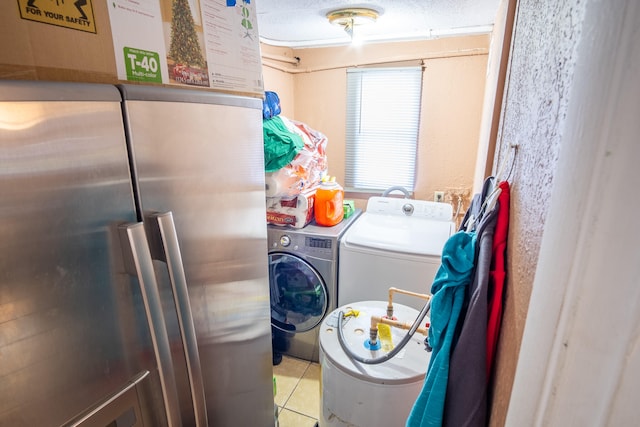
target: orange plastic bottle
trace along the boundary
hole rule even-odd
[[[343,188],[335,182],[335,177],[328,181],[323,180],[320,185],[315,194],[314,215],[317,225],[326,226],[334,226],[342,221],[344,214],[343,204],[344,194]]]

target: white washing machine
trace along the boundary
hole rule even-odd
[[[275,365],[283,353],[302,359],[319,362],[318,330],[321,322],[337,305],[338,246],[340,238],[361,213],[358,209],[353,215],[332,227],[318,226],[313,222],[300,230],[286,226],[268,225],[270,301],[271,305],[271,318]]]
[[[419,200],[384,197],[370,197],[366,210],[345,233],[341,240],[339,249],[338,306],[365,300],[388,300],[388,288],[393,287],[424,294],[429,294],[433,280],[441,263],[442,250],[446,241],[456,230],[455,224],[452,220],[453,212],[451,204]],[[424,300],[406,295],[395,294],[392,300],[419,310],[424,306]]]

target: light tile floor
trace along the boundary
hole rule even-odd
[[[274,375],[276,379],[276,390],[275,401],[278,406],[279,414],[279,427],[314,427],[319,417],[320,401],[320,365],[317,363],[299,359],[284,355],[281,363],[273,368]]]

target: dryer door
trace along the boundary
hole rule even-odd
[[[274,327],[283,331],[292,333],[308,331],[318,325],[324,317],[328,308],[328,291],[325,283],[321,276],[310,264],[300,257],[291,254],[280,252],[271,252],[269,256],[269,275],[271,298],[271,320]]]

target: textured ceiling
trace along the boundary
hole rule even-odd
[[[366,1],[334,0],[255,0],[258,18],[258,29],[262,42],[276,46],[303,47],[325,46],[349,43],[351,39],[340,26],[330,24],[326,18],[327,13],[336,9],[348,7],[364,7],[377,10],[380,15],[375,24],[358,27],[359,36],[366,41],[390,41],[427,39],[451,35],[477,34],[490,32],[492,28],[500,0],[388,0]]]

